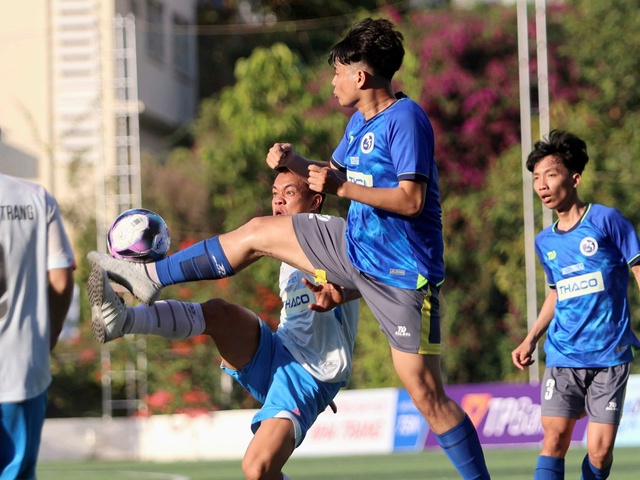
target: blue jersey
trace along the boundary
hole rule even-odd
[[[368,120],[358,111],[351,117],[342,140],[334,152],[332,158],[332,165],[345,172],[349,181],[374,188],[397,188],[401,180],[411,180],[427,184],[426,200],[422,213],[416,217],[408,217],[372,207],[352,200],[348,213],[346,236],[349,259],[358,270],[385,284],[399,288],[416,289],[425,285],[427,280],[439,286],[444,278],[443,240],[437,169],[434,159],[434,140],[433,129],[427,116],[419,105],[405,96],[401,96],[398,100],[385,110]]]
[[[631,329],[629,308],[627,296],[629,276],[629,268],[640,261],[640,241],[631,223],[617,210],[597,204],[591,204],[578,224],[571,231],[563,232],[556,229],[557,222],[536,236],[536,251],[545,271],[549,285],[556,290],[557,298],[554,316],[549,326],[544,346],[547,367],[604,368],[630,362],[634,356],[633,347],[640,348],[640,343]]]

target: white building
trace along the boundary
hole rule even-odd
[[[169,147],[163,139],[196,116],[198,95],[197,44],[195,33],[197,0],[22,0],[18,2],[5,2],[0,9],[0,63],[3,73],[0,79],[0,171],[35,181],[49,189],[62,205],[84,202],[88,208],[94,208],[87,199],[98,199],[98,211],[112,211],[137,201],[140,150],[163,153]]]

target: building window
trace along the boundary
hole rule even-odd
[[[182,74],[189,76],[191,75],[191,63],[192,59],[191,38],[189,28],[189,22],[178,15],[173,15],[173,61],[175,69]]]
[[[161,60],[164,58],[164,35],[163,12],[163,6],[158,0],[148,0],[146,5],[147,23],[146,27],[147,31],[147,50],[150,55]]]

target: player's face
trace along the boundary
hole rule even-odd
[[[544,158],[535,165],[533,172],[533,187],[545,206],[556,211],[561,212],[569,210],[577,199],[577,192],[576,188],[580,182],[580,174],[570,172],[562,163],[551,155]]]
[[[284,173],[280,173],[276,178],[272,187],[272,207],[273,215],[290,215],[300,213],[312,213],[316,211],[320,202],[320,195],[315,193],[310,190],[305,182],[293,173],[288,172]]]
[[[363,64],[357,64],[345,65],[337,62],[334,67],[334,76],[332,82],[334,89],[333,94],[338,100],[341,106],[350,107],[355,107],[360,97],[360,87],[364,79]]]

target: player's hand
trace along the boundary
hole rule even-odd
[[[525,340],[517,348],[512,351],[512,361],[518,370],[523,370],[527,367],[536,362],[532,357],[532,354],[535,349],[535,344],[533,345]]]
[[[327,167],[315,165],[310,165],[308,168],[308,183],[311,190],[317,192],[321,192],[333,195],[338,195],[338,191],[346,181],[337,171],[328,166]]]
[[[293,158],[294,156],[294,150],[293,145],[287,143],[277,143],[272,146],[267,155],[266,161],[269,167],[274,170],[278,168],[286,167]]]
[[[329,311],[342,303],[344,299],[344,293],[341,287],[338,286],[331,283],[314,284],[305,278],[301,279],[306,287],[314,293],[315,297],[315,303],[308,304],[310,309],[320,313]]]

